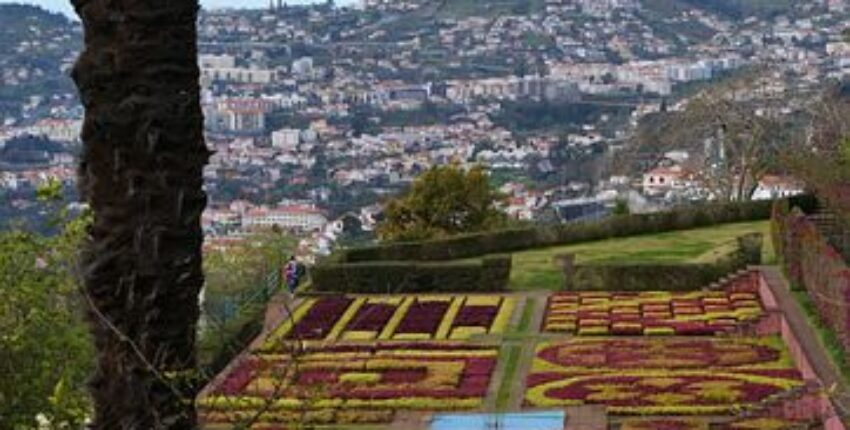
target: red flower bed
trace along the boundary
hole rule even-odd
[[[478,305],[474,306],[464,306],[457,315],[453,323],[452,328],[459,327],[482,327],[489,328],[494,321],[499,310],[499,306],[483,306]]]
[[[775,348],[755,341],[716,339],[591,339],[587,340],[553,345],[542,348],[537,355],[539,359],[552,364],[569,368],[579,367],[617,369],[636,369],[663,366],[668,369],[703,369],[713,367],[728,367],[763,364],[775,362],[781,358],[781,352]]]
[[[324,339],[333,328],[347,308],[351,305],[353,299],[346,297],[327,297],[319,300],[309,309],[305,316],[298,321],[292,330],[287,334],[286,338],[290,340],[319,340]]]
[[[369,331],[378,332],[382,330],[397,310],[397,306],[381,303],[366,303],[360,308],[355,316],[346,328],[346,330],[355,331]]]
[[[294,311],[296,322],[291,328],[289,324],[282,325],[265,347],[273,348],[275,340],[315,340],[365,342],[404,339],[406,334],[407,340],[462,340],[481,333],[502,333],[513,311],[514,299],[495,295],[483,295],[467,296],[463,295],[407,296],[400,295],[384,297],[360,296],[355,297],[341,296],[311,299]]]
[[[265,398],[271,396],[284,399],[347,399],[370,400],[414,398],[447,399],[476,399],[485,397],[496,364],[498,349],[485,346],[464,346],[448,343],[440,345],[414,344],[360,345],[338,345],[325,348],[311,347],[299,352],[297,366],[288,367],[287,354],[261,355],[251,357],[231,372],[214,391],[215,395]]]
[[[449,306],[449,302],[439,301],[420,302],[418,300],[413,303],[395,331],[395,333],[418,333],[434,335],[439,327]]]
[[[235,395],[242,391],[255,376],[256,374],[257,360],[253,358],[247,358],[237,365],[218,387],[216,391],[217,394],[226,395]]]
[[[723,405],[729,402],[724,399],[716,399],[697,393],[701,383],[727,383],[731,386],[738,385],[730,395],[736,397],[736,402],[753,403],[765,399],[782,391],[782,388],[771,384],[762,384],[743,381],[737,378],[707,374],[703,376],[681,375],[670,375],[678,382],[662,387],[656,386],[650,378],[639,375],[592,375],[576,378],[576,381],[561,387],[549,389],[544,393],[548,398],[569,401],[585,401],[595,393],[603,392],[608,387],[618,390],[619,398],[611,398],[604,401],[606,405],[616,407],[629,407],[652,406],[658,404],[653,399],[657,394],[672,393],[680,396],[675,404],[685,404],[690,406],[709,405]],[[635,394],[632,396],[624,396],[628,393]]]
[[[604,334],[623,335],[660,334],[697,336],[710,335],[733,331],[741,325],[758,319],[763,313],[758,294],[758,275],[749,273],[730,281],[725,292],[700,292],[678,293],[648,292],[639,293],[627,292],[573,292],[553,294],[549,299],[543,322],[543,331],[579,334]]]
[[[785,364],[788,359],[779,338],[755,339],[712,338],[700,339],[679,339],[670,337],[657,339],[585,338],[570,342],[541,345],[526,381],[526,405],[537,407],[554,407],[583,404],[601,404],[609,407],[609,413],[662,415],[671,414],[721,414],[757,404],[764,400],[802,385],[801,373]]]

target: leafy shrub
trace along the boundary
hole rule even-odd
[[[489,292],[506,290],[511,266],[511,256],[494,256],[472,261],[435,263],[431,262],[385,261],[347,264],[341,263],[330,263],[317,265],[312,270],[313,290],[321,292],[393,293],[442,292]]]

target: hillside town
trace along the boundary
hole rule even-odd
[[[461,2],[449,7],[421,0],[389,1],[370,0],[355,6],[292,6],[273,0],[265,10],[203,10],[199,24],[200,62],[207,144],[215,152],[204,175],[211,202],[203,220],[210,247],[258,228],[274,226],[301,234],[300,255],[309,258],[330,253],[350,228],[368,236],[381,216],[381,202],[403,190],[420,173],[436,165],[484,166],[506,199],[502,209],[518,220],[545,223],[602,218],[621,200],[634,212],[649,212],[684,202],[717,199],[687,160],[705,155],[675,148],[635,172],[611,168],[646,115],[682,108],[700,88],[748,68],[769,64],[785,78],[772,84],[771,91],[784,96],[788,114],[805,108],[802,100],[825,79],[850,73],[850,45],[841,36],[850,11],[846,0],[795,1],[791,7],[739,17],[709,8],[665,9],[634,0],[518,2],[512,7]],[[58,180],[74,200],[76,163],[83,113],[69,82],[56,82],[55,74],[68,75],[80,44],[80,26],[62,17],[18,6],[1,6],[21,13],[19,38],[7,38],[0,68],[4,91],[0,129],[0,186],[4,203],[0,213],[3,223],[40,211],[34,191],[46,182]],[[801,193],[803,183],[773,171],[761,179],[751,198],[768,199]],[[26,61],[23,53],[42,52],[41,62]]]

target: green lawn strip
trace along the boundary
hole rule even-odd
[[[529,297],[526,301],[520,321],[516,331],[519,333],[527,333],[536,309],[537,304],[537,300],[533,297]]]
[[[512,345],[508,347],[507,351],[502,359],[506,360],[501,382],[497,393],[496,406],[496,411],[504,411],[508,406],[512,392],[516,385],[514,380],[522,352],[522,345]]]
[[[827,354],[839,371],[844,383],[850,385],[850,364],[848,361],[847,356],[834,330],[826,326],[818,314],[817,308],[811,298],[806,291],[800,290],[795,290],[791,292],[795,298],[803,309],[810,325],[815,331],[821,344],[827,352]]]
[[[505,333],[505,337],[513,339],[528,333],[529,328],[536,309],[537,300],[533,297],[528,297],[525,301],[520,318],[517,324],[513,326]]]
[[[769,221],[727,224],[699,229],[637,236],[563,246],[531,250],[513,254],[513,264],[510,282],[510,288],[515,291],[549,291],[561,289],[563,282],[563,274],[553,259],[557,254],[576,253],[579,264],[608,263],[615,262],[620,264],[659,263],[702,263],[714,261],[733,245],[737,237],[748,233],[759,232],[765,235],[763,259],[772,262],[774,253],[769,236]]]

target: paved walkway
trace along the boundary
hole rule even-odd
[[[810,324],[804,311],[791,292],[790,286],[784,276],[776,266],[760,266],[759,269],[763,272],[768,285],[776,298],[778,306],[784,314],[786,320],[791,329],[795,334],[807,356],[814,371],[828,391],[837,412],[844,417],[850,417],[850,392],[835,364],[831,360],[825,348],[821,343],[817,334]]]

